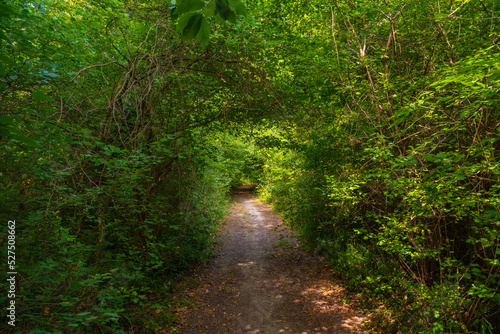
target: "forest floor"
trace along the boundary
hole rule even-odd
[[[322,259],[301,249],[300,244],[291,234],[278,215],[274,214],[271,208],[254,197],[250,187],[244,186],[233,191],[231,213],[227,216],[219,237],[220,249],[207,265],[200,267],[191,279],[200,283],[184,287],[179,296],[191,300],[191,306],[178,308],[177,313],[179,320],[175,333],[193,334],[198,333],[239,333],[243,334],[282,333],[316,334],[323,333],[364,333],[363,325],[367,320],[366,316],[356,310],[355,298],[349,295],[327,268]]]

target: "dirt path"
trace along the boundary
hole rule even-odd
[[[242,187],[233,192],[233,204],[220,238],[222,245],[220,252],[210,263],[199,271],[196,276],[202,283],[197,287],[186,290],[184,294],[197,303],[193,307],[179,311],[183,326],[178,329],[177,333],[193,334],[198,333],[243,333],[247,334],[266,333],[297,333],[301,334],[324,333],[363,333],[359,328],[366,320],[363,315],[354,311],[343,288],[337,285],[334,278],[323,267],[319,259],[299,249],[298,243],[289,237],[289,230],[283,226],[279,216],[273,214],[272,209],[254,197],[248,188]]]

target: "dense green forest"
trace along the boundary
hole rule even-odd
[[[327,260],[374,313],[370,326],[381,333],[496,333],[500,328],[500,12],[497,0],[424,0],[420,1],[324,0],[176,0],[48,0],[44,1],[0,0],[0,199],[1,235],[7,274],[8,221],[15,220],[16,328],[17,333],[124,333],[168,328],[175,320],[173,296],[176,284],[195,264],[205,262],[228,203],[229,188],[245,183],[256,183],[260,196],[274,206],[310,249]],[[6,283],[0,296],[4,310],[10,301]],[[3,320],[0,329],[13,330]]]

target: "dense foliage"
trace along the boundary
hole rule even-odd
[[[405,1],[399,0],[299,1],[257,0],[244,5],[240,0],[153,0],[48,1],[0,0],[0,220],[17,220],[16,237],[18,331],[23,333],[100,332],[111,333],[160,330],[172,323],[172,287],[192,265],[205,259],[224,211],[229,188],[245,182],[259,183],[262,197],[272,202],[312,249],[330,259],[333,269],[348,279],[351,288],[360,292],[368,308],[377,309],[372,325],[382,332],[493,333],[499,330],[500,225],[499,150],[500,30],[496,0]],[[7,240],[7,229],[1,229],[0,238]],[[0,302],[8,302],[3,289]]]
[[[15,329],[21,332],[128,332],[160,329],[172,322],[171,303],[172,287],[184,272],[209,254],[217,226],[225,211],[229,186],[237,183],[249,155],[239,151],[242,142],[231,137],[231,123],[258,119],[272,101],[265,76],[250,61],[251,49],[236,48],[239,42],[223,19],[212,26],[213,34],[209,49],[179,34],[194,28],[186,24],[184,30],[176,26],[172,16],[180,7],[161,1],[58,1],[40,2],[11,0],[0,2],[1,69],[0,166],[0,216],[2,221],[16,220],[16,268],[18,272],[17,311],[19,318]],[[2,309],[8,302],[6,290],[1,290]],[[192,6],[184,6],[183,11],[193,16]],[[7,240],[7,228],[0,232],[2,240]],[[200,41],[208,45],[208,35]]]
[[[389,331],[437,333],[468,332],[492,333],[499,329],[500,292],[499,165],[500,114],[499,109],[499,30],[496,1],[389,1],[377,2],[360,0],[328,3],[321,1],[283,3],[275,8],[274,21],[281,22],[282,30],[270,36],[289,53],[280,53],[288,73],[291,107],[296,118],[274,135],[281,143],[272,147],[262,146],[261,154],[268,158],[261,194],[275,205],[316,251],[329,256],[335,270],[349,278],[352,288],[363,292],[366,300],[379,299],[381,307],[375,320],[379,320],[381,330]]]

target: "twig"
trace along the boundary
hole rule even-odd
[[[115,64],[122,67],[123,68],[125,68],[125,66],[115,61],[114,61],[103,64],[97,64],[93,65],[80,69],[74,77],[69,81],[72,82],[73,82],[80,73],[86,70],[96,67],[104,67],[113,64]]]

